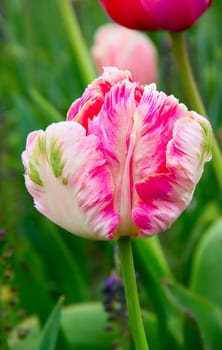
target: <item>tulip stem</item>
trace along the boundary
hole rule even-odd
[[[124,287],[128,312],[129,318],[129,322],[136,350],[150,350],[147,342],[143,323],[141,313],[141,312],[135,275],[135,273],[132,250],[131,241],[130,237],[123,237],[119,239],[118,244],[120,260],[120,265],[123,279],[124,283]]]
[[[75,12],[74,7],[71,0],[57,0],[60,13],[63,18],[63,20],[67,36],[71,45],[71,48],[73,52],[74,58],[77,62],[85,84],[88,85],[96,76],[94,67],[85,43]]]
[[[192,70],[188,54],[184,33],[182,31],[177,33],[170,33],[172,41],[172,46],[173,52],[175,56],[179,70],[180,76],[189,100],[191,108],[201,115],[207,117],[207,114],[203,103],[199,93],[198,89]],[[217,177],[218,183],[222,190],[222,155],[217,141],[213,133],[212,144],[212,163]]]

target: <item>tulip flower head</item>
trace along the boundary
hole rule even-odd
[[[155,46],[147,36],[140,32],[133,30],[114,24],[109,23],[102,26],[96,31],[92,54],[99,73],[101,74],[104,66],[114,66],[120,69],[126,69],[130,71],[134,80],[138,80],[141,84],[157,82],[158,69],[157,64],[157,54]]]
[[[131,74],[127,71],[121,71],[116,68],[106,68],[103,74],[88,86],[82,96],[72,104],[68,112],[66,121],[50,125],[45,131],[34,131],[28,136],[26,148],[22,156],[25,169],[25,180],[27,189],[33,197],[37,209],[55,223],[67,230],[80,236],[95,239],[116,239],[125,235],[136,237],[151,236],[169,228],[190,202],[196,185],[202,174],[204,163],[210,159],[210,141],[211,129],[208,121],[196,113],[189,110],[174,97],[158,91],[154,84],[142,86],[132,80]]]
[[[166,30],[174,32],[181,31],[190,28],[208,8],[211,4],[213,0],[185,0],[181,1],[177,0],[100,0],[100,2],[110,17],[116,22],[131,29],[150,30]]]

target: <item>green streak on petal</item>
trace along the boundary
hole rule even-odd
[[[204,146],[204,147],[203,151],[210,156],[208,160],[212,159],[211,158],[212,141],[212,132],[211,128],[209,124],[204,122],[200,122],[200,124],[203,130],[203,132],[205,136],[204,141],[205,141]]]
[[[44,152],[44,148],[43,144],[44,140],[43,138],[39,136],[36,141],[37,141],[34,146],[32,151],[28,166],[28,175],[29,177],[32,181],[40,186],[43,186],[43,182],[37,169],[40,163],[40,157],[43,156]]]
[[[44,138],[40,137],[38,139],[38,146],[40,154],[41,155],[45,154],[44,153]]]
[[[50,147],[50,155],[49,162],[53,172],[56,178],[60,177],[62,173],[64,166],[64,162],[62,162],[61,144],[57,145],[56,142],[56,140],[52,140]]]
[[[44,153],[43,141],[44,141],[42,137],[38,137],[37,141],[33,149],[32,154],[32,160],[33,160],[35,164],[39,165],[39,162],[40,158]]]
[[[43,183],[37,170],[35,166],[29,161],[29,170],[28,175],[31,180],[40,186],[43,186]]]
[[[65,186],[66,185],[68,184],[68,177],[64,178],[63,177],[62,182]]]

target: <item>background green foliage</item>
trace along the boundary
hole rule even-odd
[[[10,337],[10,342],[0,345],[0,349],[45,349],[54,349],[57,342],[57,349],[109,349],[119,334],[106,331],[106,317],[101,304],[103,284],[114,266],[113,250],[116,243],[87,241],[74,236],[53,225],[33,208],[32,200],[24,187],[23,170],[21,154],[24,149],[27,134],[32,130],[44,128],[50,123],[65,119],[66,111],[73,100],[80,96],[85,86],[77,61],[67,36],[58,2],[54,0],[3,0],[0,4],[0,218],[0,230],[7,233],[4,242],[0,240],[0,338],[7,334],[5,326],[14,326],[19,320],[18,313],[24,308],[32,318],[24,324],[30,331],[25,341],[17,340],[16,331]],[[169,231],[159,237],[172,274],[165,273],[151,257],[149,245],[145,240],[134,242],[135,263],[139,276],[141,302],[144,309],[144,318],[151,350],[184,349],[198,349],[220,350],[222,341],[222,221],[221,217],[222,199],[212,167],[209,162],[191,204]],[[222,2],[217,0],[212,7],[186,35],[196,78],[220,146],[222,143],[222,66]],[[167,33],[151,33],[159,53],[160,80],[159,88],[174,94],[189,105],[178,79],[177,71],[170,49],[170,42]],[[75,0],[73,4],[87,47],[91,47],[95,30],[109,20],[95,0]],[[4,275],[7,269],[3,263],[6,246],[13,247],[13,255],[8,257],[6,265],[11,266],[12,276],[7,280]],[[9,308],[10,315],[6,317],[3,311],[10,298],[16,298],[16,306]],[[61,295],[65,297],[63,309],[61,300],[48,318]],[[16,297],[11,294],[11,287],[16,287]],[[42,334],[40,329],[49,319]],[[58,331],[60,323],[63,327]]]

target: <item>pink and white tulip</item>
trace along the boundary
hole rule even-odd
[[[158,72],[157,55],[157,51],[151,40],[144,34],[135,30],[131,30],[113,23],[109,23],[101,26],[96,32],[92,49],[92,55],[98,71],[101,75],[104,66],[114,66],[120,69],[129,70],[132,74],[133,80],[137,80],[142,84],[157,82]]]
[[[169,228],[191,201],[195,187],[201,176],[204,164],[211,157],[210,150],[211,129],[208,120],[189,110],[174,97],[157,91],[154,84],[142,86],[132,80],[130,73],[113,68],[107,68],[102,76],[97,79],[88,87],[80,98],[72,104],[68,112],[66,121],[50,125],[45,131],[40,130],[33,132],[28,136],[26,148],[22,156],[25,169],[25,180],[27,189],[34,199],[35,206],[41,213],[60,226],[77,235],[93,239],[116,239],[125,235],[136,237],[151,236]]]

